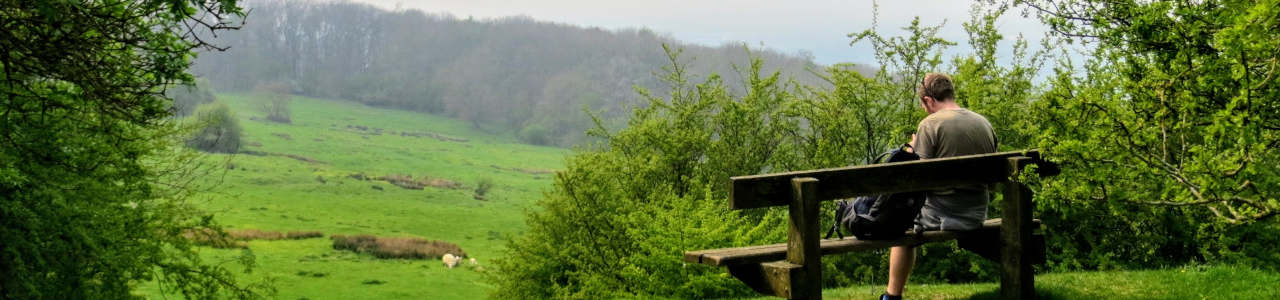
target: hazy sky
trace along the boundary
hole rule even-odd
[[[389,8],[415,8],[431,13],[449,13],[462,18],[470,16],[480,19],[519,15],[525,15],[536,19],[584,26],[610,28],[647,28],[672,35],[679,40],[713,46],[728,42],[746,42],[752,45],[762,45],[788,53],[809,50],[821,64],[840,62],[873,63],[870,46],[864,42],[851,47],[847,35],[872,27],[873,1],[797,0],[736,0],[655,0],[633,1],[585,0],[547,0],[525,1],[503,0],[352,0]],[[960,24],[969,20],[971,1],[949,0],[892,0],[879,2],[879,27],[883,33],[896,34],[918,14],[925,25],[946,24],[941,33],[942,37],[963,44],[968,40]],[[1008,40],[1021,33],[1035,44],[1045,31],[1044,26],[1033,20],[1022,18],[1018,11],[1010,11],[997,24]],[[950,52],[969,51],[962,46]]]

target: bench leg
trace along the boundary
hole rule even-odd
[[[792,178],[793,198],[789,206],[789,218],[787,252],[786,260],[763,263],[736,265],[729,265],[729,273],[759,293],[791,299],[821,299],[821,262],[819,222],[819,203],[817,199],[817,178]]]
[[[1032,242],[1032,192],[1027,186],[1013,180],[1004,183],[1003,218],[1001,232],[1002,245],[1001,250],[1002,271],[1001,276],[1001,299],[1031,299],[1035,298],[1034,281],[1031,258]],[[1032,160],[1026,157],[1012,157],[1009,161],[1012,176],[1016,177],[1023,167]]]
[[[787,263],[801,266],[804,280],[791,283],[792,290],[789,299],[821,299],[821,264],[819,220],[819,203],[817,199],[818,179],[806,177],[792,179],[793,199],[789,207],[789,225]]]

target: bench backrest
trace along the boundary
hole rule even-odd
[[[789,205],[792,200],[792,178],[816,178],[820,186],[815,197],[820,201],[848,198],[865,195],[914,191],[1003,182],[1014,172],[1008,162],[1009,157],[1030,157],[1033,164],[1039,164],[1038,173],[1043,176],[1051,176],[1057,173],[1056,165],[1041,162],[1038,150],[1024,150],[976,155],[880,164],[745,176],[731,177],[730,204],[732,209],[745,209]]]

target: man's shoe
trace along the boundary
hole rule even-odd
[[[901,295],[897,296],[893,296],[889,295],[886,293],[882,293],[879,299],[882,300],[902,300],[902,296]]]

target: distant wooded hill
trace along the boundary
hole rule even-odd
[[[749,54],[744,45],[703,46],[684,43],[646,29],[608,30],[537,21],[527,17],[476,20],[412,10],[390,11],[363,4],[339,2],[254,1],[243,29],[218,36],[215,43],[230,47],[229,51],[201,53],[192,70],[199,76],[208,77],[216,88],[225,91],[246,91],[267,83],[285,83],[295,94],[352,100],[372,105],[441,114],[469,121],[479,129],[514,132],[526,143],[568,145],[584,142],[584,131],[593,125],[584,107],[609,120],[622,116],[634,105],[641,105],[633,86],[641,86],[663,97],[669,89],[654,74],[665,74],[662,68],[670,65],[662,45],[684,50],[681,58],[694,76],[717,73],[740,92],[740,77],[733,65],[747,67],[750,54],[763,59],[765,71],[778,70],[806,85],[825,85],[824,81],[809,70],[823,71],[807,54],[786,54],[754,47]]]

